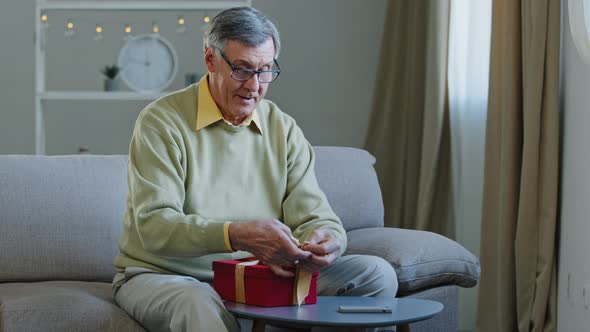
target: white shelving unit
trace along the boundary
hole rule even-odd
[[[37,0],[35,10],[35,123],[35,154],[45,154],[45,126],[43,106],[47,101],[58,100],[105,100],[118,101],[141,100],[154,100],[168,93],[167,92],[157,93],[115,92],[91,91],[50,91],[46,90],[45,74],[46,70],[45,63],[46,55],[45,50],[46,36],[40,20],[42,13],[53,11],[162,11],[196,11],[219,10],[242,6],[251,6],[251,0],[211,0],[207,1],[193,0],[181,0],[169,1],[161,0],[127,1],[122,0],[116,1],[111,0],[107,1],[69,1]]]
[[[120,92],[87,91],[48,91],[38,94],[42,100],[154,100],[167,94],[169,92],[153,93]]]

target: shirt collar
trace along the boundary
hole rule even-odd
[[[220,120],[225,120],[222,115],[210,92],[208,80],[209,74],[205,74],[198,83],[198,95],[197,114],[196,129],[197,131],[214,123]],[[253,122],[261,135],[263,134],[259,117],[255,108],[239,126],[248,126]],[[225,121],[229,124],[232,123]]]

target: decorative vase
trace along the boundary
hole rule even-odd
[[[116,79],[110,79],[108,78],[104,80],[104,91],[117,91],[119,86],[119,81]]]
[[[79,146],[78,150],[78,154],[85,155],[91,154],[90,153],[90,151],[88,147],[86,146]]]

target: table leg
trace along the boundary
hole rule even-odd
[[[408,324],[398,324],[396,327],[397,332],[410,332],[410,325]]]
[[[262,320],[255,320],[253,321],[252,330],[250,331],[255,332],[264,332],[265,330],[265,322]]]

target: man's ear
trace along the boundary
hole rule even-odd
[[[207,48],[206,47],[204,56],[205,62],[205,63],[209,72],[215,72],[216,64],[216,60],[217,58],[215,53],[213,49],[211,48]]]

